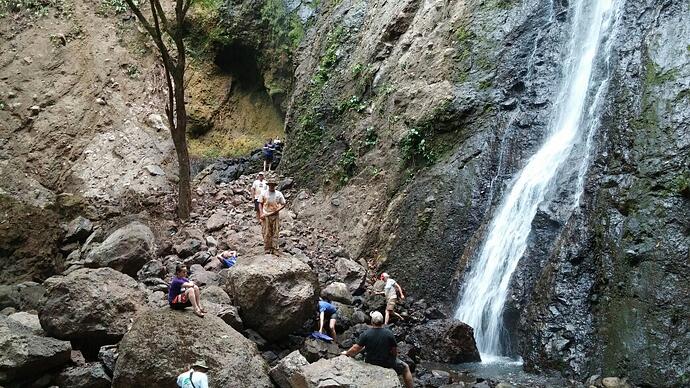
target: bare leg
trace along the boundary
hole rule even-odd
[[[385,310],[385,316],[384,325],[387,325],[389,321],[390,317],[390,310]]]
[[[404,371],[403,374],[403,380],[405,384],[406,388],[413,388],[413,378],[410,370],[409,367],[406,366]]]
[[[335,328],[336,324],[336,320],[335,319],[331,319],[329,323],[330,323],[330,331],[331,337],[332,337],[334,342],[337,343],[336,332]]]
[[[399,314],[395,312],[392,313],[398,318],[396,319],[403,320],[404,322],[404,318]]]
[[[263,171],[266,171],[267,167],[267,163],[265,159],[263,165]]]
[[[206,313],[205,309],[202,306],[200,300],[200,290],[198,286],[196,285],[194,285],[195,294],[197,305],[198,305],[200,310],[204,313]]]
[[[200,309],[198,305],[198,302],[196,296],[195,288],[189,288],[186,292],[186,294],[194,309],[194,313],[199,316],[202,317],[204,316]]]

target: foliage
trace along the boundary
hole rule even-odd
[[[57,9],[59,15],[60,14],[67,12],[69,7],[64,3],[64,0],[0,0],[0,17],[5,17],[9,13],[20,13],[25,12],[34,17],[42,17],[46,16],[51,8]]]
[[[378,140],[378,135],[375,129],[376,128],[370,126],[370,127],[366,128],[364,138],[362,142],[362,147],[366,150],[373,148],[377,144]]]
[[[193,12],[190,16],[190,21],[186,38],[185,36],[187,50],[190,56],[195,59],[200,59],[209,60],[210,56],[214,55],[217,48],[222,47],[231,43],[234,38],[226,31],[226,21],[224,18],[224,3],[220,0],[195,0],[193,7]]]
[[[436,159],[436,155],[428,144],[429,131],[427,126],[419,128],[410,128],[400,142],[400,146],[403,162],[410,162],[415,165],[419,164],[432,164]]]
[[[281,0],[266,0],[261,10],[261,20],[268,25],[271,35],[271,41],[274,42],[279,50],[290,53],[298,47],[304,36],[304,28],[297,14],[288,12],[285,3]]]
[[[339,112],[342,113],[353,110],[357,112],[362,112],[366,107],[368,105],[357,96],[353,95],[339,104]]]
[[[330,74],[338,61],[337,51],[344,35],[344,28],[339,26],[339,27],[329,33],[326,43],[326,49],[319,62],[319,65],[313,79],[313,83],[318,86],[323,86],[330,77]]]
[[[341,156],[337,164],[335,175],[339,187],[343,186],[353,177],[355,173],[357,168],[356,159],[356,155],[352,149],[348,148]]]

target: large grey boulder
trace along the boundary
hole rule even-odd
[[[64,242],[68,243],[73,242],[83,242],[89,237],[93,230],[93,225],[91,221],[81,216],[79,216],[71,221],[65,228],[66,232]]]
[[[346,284],[341,282],[332,282],[321,291],[321,296],[329,300],[343,303],[348,304],[352,304],[353,300],[353,297]]]
[[[341,351],[338,345],[332,342],[328,342],[313,338],[306,338],[300,352],[308,362],[315,362],[321,359],[328,359],[336,357],[340,355]]]
[[[213,232],[221,229],[228,224],[228,214],[223,210],[218,210],[207,220],[206,225],[206,230],[209,232]]]
[[[269,372],[271,379],[281,388],[291,388],[290,379],[304,366],[309,365],[309,363],[299,351],[293,351],[278,362]]]
[[[147,308],[147,291],[132,278],[111,268],[102,268],[98,269],[79,269],[67,275],[49,278],[45,283],[47,290],[45,305],[39,313],[40,322],[45,331],[53,337],[70,340],[98,349],[101,345],[117,343],[127,331],[128,327],[136,316]]]
[[[173,387],[178,374],[188,369],[195,360],[202,359],[206,361],[210,368],[208,372],[210,385],[214,387],[272,387],[268,374],[268,367],[254,344],[220,319],[210,314],[201,319],[189,311],[177,311],[166,307],[142,316],[135,321],[133,327],[124,337],[118,348],[119,353],[113,379],[113,387]]]
[[[315,315],[318,292],[318,284],[316,276],[308,265],[293,257],[286,256],[261,255],[245,258],[229,269],[225,289],[233,298],[234,302],[240,309],[240,314],[245,326],[254,329],[268,340],[280,340],[303,326],[305,322]]]
[[[346,356],[339,356],[328,360],[323,359],[303,367],[292,376],[290,383],[293,388],[349,387],[368,388],[393,388],[402,387],[395,371],[391,369],[388,369],[358,361]]]
[[[16,322],[30,330],[33,334],[38,335],[44,335],[45,333],[40,325],[40,321],[37,315],[26,312],[19,312],[11,314],[8,318]]]
[[[366,278],[366,269],[356,262],[346,258],[337,258],[335,266],[338,279],[342,282],[346,284],[350,292],[354,293],[363,285]]]
[[[137,272],[150,260],[153,258],[155,251],[155,238],[153,233],[149,227],[139,222],[135,221],[118,229],[109,236],[100,244],[94,247],[86,254],[84,266],[92,268],[110,267],[133,277],[137,277]]]
[[[103,365],[99,362],[93,362],[85,365],[70,367],[63,370],[57,377],[57,383],[60,388],[109,388],[111,385],[111,379],[106,372]]]
[[[69,362],[72,348],[70,342],[36,335],[28,328],[4,316],[0,316],[0,365],[0,385],[28,378],[36,378],[43,372],[59,367]]]
[[[422,360],[440,362],[454,364],[466,362],[477,362],[481,361],[480,355],[477,349],[473,333],[473,329],[468,325],[458,320],[450,319],[441,319],[439,320],[432,320],[422,325],[415,326],[412,331],[407,337],[406,342],[413,344],[418,351],[417,354]]]
[[[231,300],[227,293],[221,288],[218,286],[213,285],[202,288],[201,293],[202,301],[204,306],[208,312],[217,316],[236,330],[240,331],[244,329],[242,321],[236,306],[232,305]]]

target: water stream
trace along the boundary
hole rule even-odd
[[[584,156],[589,154],[595,130],[598,126],[598,104],[608,83],[606,77],[594,76],[596,66],[608,64],[609,48],[607,37],[613,23],[616,6],[615,0],[580,0],[572,2],[570,11],[571,31],[560,89],[554,104],[546,141],[513,180],[506,196],[494,216],[479,254],[466,277],[455,317],[473,327],[478,347],[484,361],[495,359],[505,354],[501,338],[505,335],[502,316],[511,277],[525,251],[533,220],[538,209],[549,193],[558,174],[562,169],[576,144],[582,143]],[[578,159],[574,206],[579,199],[589,157]]]

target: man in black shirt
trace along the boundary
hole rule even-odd
[[[364,349],[365,355],[365,362],[387,368],[394,369],[398,375],[402,375],[407,388],[413,388],[413,379],[408,365],[397,358],[397,343],[393,333],[387,328],[383,327],[384,318],[380,312],[374,312],[371,314],[372,322],[372,327],[360,335],[356,344],[346,351],[342,352],[343,355],[353,357]]]

